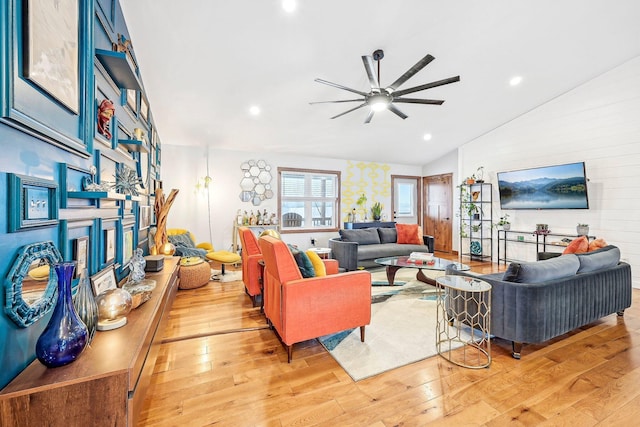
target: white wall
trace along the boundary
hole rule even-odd
[[[590,208],[586,210],[508,210],[513,230],[534,230],[536,223],[547,223],[553,232],[573,234],[577,223],[588,223],[592,234],[620,247],[623,259],[632,264],[634,287],[640,287],[640,188],[640,56],[576,88],[500,127],[466,144],[459,149],[459,174],[456,183],[476,171],[478,166],[485,166],[485,181],[497,184],[496,172],[502,171],[582,161],[586,162]],[[533,257],[532,246],[515,245],[508,255],[521,259]],[[450,164],[451,156],[443,162],[437,161],[422,168],[425,175],[440,173],[441,164]],[[501,215],[497,191],[494,187],[494,219]],[[454,228],[454,245],[459,245],[458,224]]]
[[[211,241],[216,249],[230,250],[233,240],[233,226],[238,210],[255,211],[256,207],[249,202],[242,202],[239,197],[241,190],[239,183],[243,176],[240,165],[249,160],[264,160],[270,165],[273,177],[271,184],[275,194],[273,198],[262,202],[259,207],[261,211],[266,208],[269,213],[277,213],[277,167],[284,167],[341,171],[343,183],[348,179],[347,174],[350,161],[319,157],[310,158],[301,156],[270,153],[251,153],[239,151],[213,150],[209,153],[209,174],[214,179],[208,193],[210,204],[210,216],[208,212],[207,191],[196,192],[195,184],[206,175],[207,165],[207,148],[198,147],[192,148],[162,144],[162,168],[163,186],[166,193],[172,188],[179,188],[180,192],[169,214],[168,221],[168,228],[188,228],[195,234],[198,241]],[[315,238],[317,247],[328,246],[328,238],[338,236],[337,232],[315,233],[289,233],[282,236],[287,243],[294,244],[304,249],[311,247],[311,237]],[[419,166],[389,164],[388,174],[409,175],[419,176],[421,171]],[[386,216],[390,217],[389,209],[391,201],[390,197],[380,200],[386,208]],[[211,223],[211,233],[208,232]]]

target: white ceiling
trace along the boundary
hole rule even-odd
[[[210,146],[214,148],[260,152],[267,151],[404,164],[423,165],[640,54],[640,2],[633,0],[529,0],[453,1],[417,0],[298,0],[297,10],[290,15],[281,8],[281,0],[120,0],[162,144]],[[312,101],[353,99],[355,94],[314,82],[317,77],[367,92],[369,87],[361,57],[378,49],[385,50],[380,72],[382,85],[388,85],[428,53],[437,58],[400,88],[404,89],[460,74],[462,81],[409,95],[416,98],[445,99],[442,106],[397,104],[409,117],[404,121],[389,111],[377,112],[370,124],[363,124],[368,112],[363,108],[333,120],[329,118],[358,104],[308,104]],[[511,87],[508,80],[518,74],[524,78],[519,86]],[[250,105],[259,105],[263,114],[256,117],[249,114]],[[422,140],[425,133],[433,134],[431,141]]]

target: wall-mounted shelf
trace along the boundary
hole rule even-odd
[[[119,200],[127,200],[127,197],[131,197],[124,194],[118,193],[111,191],[71,191],[67,193],[67,198],[86,199],[96,199]]]
[[[97,199],[116,200],[120,200],[141,201],[143,197],[126,194],[119,193],[111,191],[71,191],[67,193],[67,198],[86,199]]]
[[[125,53],[100,49],[96,49],[95,52],[96,56],[114,81],[120,88],[130,89],[138,91],[142,91],[142,86],[135,72],[135,67]]]
[[[118,140],[118,144],[124,146],[128,151],[133,152],[137,152],[148,153],[149,151],[142,140],[128,139],[121,139],[123,140]]]

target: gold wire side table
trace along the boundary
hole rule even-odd
[[[437,353],[450,362],[463,367],[475,369],[488,368],[491,363],[490,319],[491,315],[491,285],[484,281],[470,277],[451,275],[446,275],[436,279],[436,286],[438,290],[437,307],[436,343]]]

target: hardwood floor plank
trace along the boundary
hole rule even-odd
[[[139,425],[144,426],[327,426],[350,425],[358,426],[487,425],[544,425],[551,426],[634,425],[640,414],[640,290],[633,290],[633,304],[622,318],[613,315],[544,343],[524,345],[522,360],[511,358],[511,342],[499,339],[492,341],[492,364],[488,369],[474,370],[458,367],[437,356],[407,365],[355,383],[316,339],[294,345],[292,364],[287,362],[287,353],[273,330],[268,329],[264,315],[253,306],[241,282],[224,283],[211,282],[201,288],[180,291],[172,308]],[[504,271],[504,266],[473,262],[471,270],[481,273]]]

